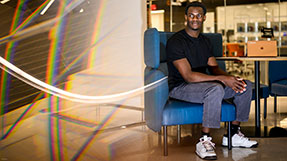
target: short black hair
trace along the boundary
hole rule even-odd
[[[200,2],[196,1],[192,1],[194,2],[191,2],[186,6],[185,11],[186,16],[188,12],[188,9],[191,7],[201,7],[203,10],[205,16],[207,10],[204,4]]]

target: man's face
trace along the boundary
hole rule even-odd
[[[189,7],[187,14],[186,16],[185,14],[185,18],[187,22],[187,27],[195,31],[200,30],[202,25],[206,18],[206,16],[205,16],[202,8],[200,7]]]

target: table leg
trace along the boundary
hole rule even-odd
[[[261,133],[260,124],[260,97],[259,93],[260,85],[260,63],[259,61],[255,61],[255,136],[260,137]]]

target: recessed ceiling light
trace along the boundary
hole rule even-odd
[[[47,5],[42,11],[40,14],[42,15],[46,14],[45,13],[48,9],[53,3],[55,0],[51,0]]]
[[[11,0],[2,0],[0,3],[3,4],[4,4],[10,1]]]

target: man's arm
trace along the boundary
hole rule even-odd
[[[237,77],[233,76],[230,75],[226,73],[226,72],[219,68],[219,67],[216,61],[215,57],[211,57],[208,59],[208,63],[209,69],[210,70],[212,74],[217,75],[219,76],[219,80],[225,84],[226,85],[230,87],[236,92],[243,92],[245,89],[246,85],[242,78]]]
[[[218,80],[217,77],[218,76],[213,76],[205,74],[198,72],[196,72],[192,71],[192,69],[187,59],[185,58],[181,58],[183,59],[180,59],[173,61],[174,66],[176,67],[179,72],[186,82],[202,82],[207,81]]]
[[[210,57],[208,61],[208,66],[209,66],[208,68],[210,72],[214,75],[224,75],[229,76],[229,74],[227,73],[219,67],[215,58],[216,57]]]
[[[214,76],[192,71],[192,69],[187,59],[186,58],[182,58],[184,59],[181,59],[173,61],[174,66],[175,66],[186,82],[195,82],[214,81],[220,81],[224,83],[226,85],[232,88],[234,91],[239,92],[243,92],[245,88],[245,84],[244,82],[239,80],[235,77],[234,76],[220,75],[216,75]],[[214,57],[210,57],[208,61],[208,65],[212,67],[218,66]],[[224,71],[220,71],[220,69],[217,71],[225,73]]]

